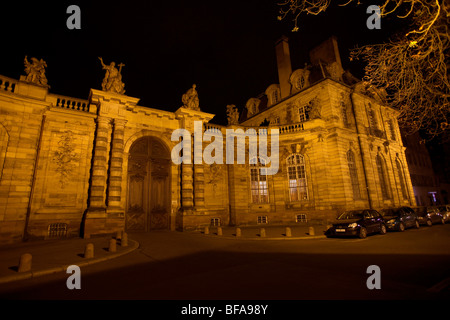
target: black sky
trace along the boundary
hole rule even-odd
[[[293,70],[303,66],[307,59],[308,50],[334,34],[338,39],[344,67],[349,68],[358,76],[362,76],[361,64],[348,63],[348,50],[354,46],[383,41],[391,31],[389,21],[382,21],[382,30],[368,30],[366,26],[367,15],[366,8],[373,2],[345,7],[332,6],[326,13],[319,16],[307,16],[301,21],[299,33],[292,33],[293,22],[289,19],[277,21],[278,9],[277,0],[174,1],[58,1],[10,2],[1,4],[0,11],[1,48],[0,53],[0,74],[18,79],[23,72],[23,56],[42,58],[47,62],[47,76],[52,93],[87,99],[90,88],[100,89],[104,73],[97,57],[101,56],[108,65],[112,61],[125,63],[122,73],[127,95],[140,98],[139,105],[171,111],[178,109],[181,105],[181,97],[195,82],[199,94],[200,109],[217,115],[211,122],[225,124],[226,104],[236,104],[241,111],[248,99],[264,91],[270,84],[278,82],[274,47],[275,41],[283,35],[289,36]],[[66,10],[70,4],[77,4],[81,10],[81,30],[69,30],[66,26],[67,15]]]

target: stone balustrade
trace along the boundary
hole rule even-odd
[[[67,109],[80,111],[89,112],[89,104],[88,100],[79,99],[71,97],[59,95],[52,94],[48,94],[46,98],[46,101],[51,103],[53,105],[51,106]]]
[[[15,91],[16,86],[18,82],[17,80],[1,75],[0,76],[0,91],[4,91],[14,93]]]

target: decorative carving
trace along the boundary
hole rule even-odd
[[[227,105],[227,115],[228,125],[235,125],[239,123],[239,112],[236,106],[234,105]]]
[[[344,73],[344,71],[342,67],[337,61],[334,62],[326,66],[326,68],[332,79],[338,81],[342,81],[342,76]]]
[[[53,161],[56,163],[57,167],[56,171],[59,173],[59,180],[61,188],[65,188],[66,185],[76,166],[75,162],[78,158],[78,155],[74,152],[75,148],[73,141],[73,133],[70,131],[68,131],[63,134],[58,142],[58,150],[54,152]]]
[[[310,110],[309,115],[309,119],[314,120],[312,119],[317,119],[321,118],[321,106],[318,98],[317,97],[315,98],[309,102],[309,106]]]
[[[27,56],[25,56],[24,61],[26,76],[25,81],[39,85],[49,87],[47,82],[48,82],[46,77],[45,74],[45,67],[48,67],[47,66],[46,62],[42,59],[38,60],[37,58],[33,57],[31,59],[32,63],[28,62]]]
[[[122,82],[122,78],[121,71],[123,66],[126,66],[122,63],[118,64],[119,68],[118,70],[115,66],[115,62],[111,62],[109,66],[105,65],[101,57],[99,57],[103,69],[106,70],[105,76],[102,83],[102,90],[115,93],[124,94],[125,92],[124,88],[125,84]]]
[[[183,106],[182,107],[193,110],[200,111],[198,94],[196,90],[196,84],[193,84],[192,88],[189,89],[182,97]]]

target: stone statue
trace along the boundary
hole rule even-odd
[[[125,92],[124,87],[126,85],[122,82],[122,78],[121,71],[123,66],[125,66],[123,63],[119,64],[119,70],[115,66],[115,62],[111,62],[109,66],[105,65],[101,57],[98,57],[101,63],[104,70],[106,70],[105,76],[102,83],[102,90],[115,93],[124,94]]]
[[[196,90],[196,84],[193,84],[192,88],[189,89],[182,97],[183,107],[186,108],[193,110],[200,111],[198,94]]]
[[[236,106],[234,105],[227,105],[227,115],[228,125],[234,125],[239,124],[239,112]]]
[[[25,71],[27,75],[25,79],[25,81],[44,86],[48,86],[48,82],[46,77],[45,74],[45,67],[48,67],[47,66],[46,62],[42,59],[38,60],[37,58],[33,57],[31,59],[32,63],[31,64],[28,60],[26,55],[24,61],[25,68]]]

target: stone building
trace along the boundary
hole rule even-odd
[[[234,106],[229,106],[229,126],[209,124],[214,115],[202,111],[194,85],[182,98],[183,105],[174,113],[138,105],[139,99],[125,95],[120,73],[113,64],[109,66],[102,64],[107,73],[101,90],[91,89],[87,100],[50,93],[41,63],[18,80],[0,76],[0,242],[8,242],[37,237],[81,236],[88,237],[122,230],[147,232],[154,229],[185,230],[211,225],[285,224],[332,219],[343,209],[371,207],[377,209],[391,206],[416,204],[395,111],[382,103],[382,92],[369,88],[343,70],[336,39],[331,38],[310,52],[310,64],[301,69],[292,70],[287,38],[282,38],[276,45],[279,82],[271,85],[259,96],[250,98],[240,115]],[[182,128],[194,133],[195,121],[200,121],[205,129],[225,135],[226,129],[279,129],[279,171],[273,175],[263,175],[259,169],[266,159],[246,159],[245,164],[195,164],[189,163],[175,164],[171,159],[171,151],[180,142],[170,139],[174,130]],[[273,144],[270,139],[268,151]]]

